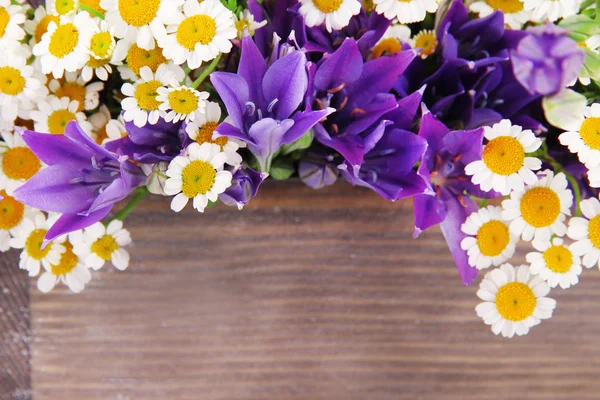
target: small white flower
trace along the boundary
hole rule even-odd
[[[101,269],[108,260],[119,270],[124,270],[128,267],[130,258],[129,253],[123,247],[130,244],[132,241],[129,232],[123,228],[123,223],[119,220],[113,220],[106,227],[100,222],[86,228],[82,231],[72,232],[69,236],[69,240],[73,245],[73,251],[77,256],[81,258],[86,266],[95,270]]]
[[[60,16],[70,16],[74,15],[78,12],[79,4],[79,0],[46,0],[46,6],[49,14]]]
[[[409,23],[419,22],[425,19],[427,12],[434,13],[438,10],[438,2],[435,0],[410,0],[406,1],[390,0],[373,0],[373,2],[376,6],[375,11],[380,14],[382,14],[388,19],[392,20],[397,18],[399,22],[404,24]]]
[[[158,94],[157,99],[160,103],[159,109],[166,113],[164,119],[168,122],[173,121],[175,124],[181,120],[190,121],[194,121],[197,115],[205,113],[206,101],[210,95],[206,92],[200,92],[185,85],[181,85],[175,81],[172,81],[169,87],[160,87],[156,90]]]
[[[89,122],[91,123],[94,136],[97,143],[101,144],[127,136],[127,130],[120,114],[117,119],[113,119],[108,108],[104,105],[101,105],[98,112],[89,116]]]
[[[221,151],[220,146],[210,143],[205,143],[201,145],[192,142],[186,149],[187,156],[177,156],[171,162],[166,173],[169,178],[166,182],[164,190],[166,195],[175,195],[171,203],[171,209],[176,212],[181,211],[191,198],[193,201],[193,207],[200,212],[204,211],[209,201],[216,202],[219,194],[223,193],[231,185],[232,177],[231,172],[223,170],[228,155]]]
[[[540,277],[531,275],[527,266],[523,265],[517,268],[509,264],[505,264],[500,267],[487,273],[481,283],[477,296],[485,302],[479,304],[475,309],[478,316],[482,318],[486,325],[491,325],[492,333],[510,338],[516,335],[521,336],[527,334],[531,327],[539,324],[541,320],[551,318],[553,311],[556,306],[556,300],[546,297],[550,291],[548,284]]]
[[[10,240],[13,235],[21,229],[25,220],[34,220],[35,215],[40,212],[19,202],[11,196],[7,194],[5,190],[0,190],[0,195],[2,198],[0,201],[0,210],[3,210],[0,214],[0,251],[4,252],[10,249]]]
[[[581,113],[575,114],[581,117],[577,120],[568,121],[568,126],[574,129],[563,133],[559,136],[559,140],[562,145],[567,146],[570,152],[577,154],[580,161],[585,164],[587,168],[592,168],[600,166],[600,135],[597,134],[600,132],[600,104],[596,103],[588,107],[582,108]]]
[[[522,0],[481,0],[471,3],[469,7],[470,11],[478,14],[480,19],[488,16],[499,10],[503,12],[505,25],[506,25],[512,29],[520,30],[523,26],[526,23],[532,19],[532,11],[524,9],[524,4]]]
[[[63,244],[65,251],[60,257],[60,261],[56,264],[52,264],[48,266],[44,264],[45,271],[40,276],[37,282],[37,286],[40,291],[44,293],[50,292],[58,282],[63,282],[73,293],[79,293],[84,289],[86,284],[90,282],[91,278],[90,270],[84,265],[81,259],[73,251],[73,247],[71,243],[66,241]]]
[[[430,56],[434,54],[438,46],[437,33],[433,30],[421,30],[418,34],[413,37],[409,42],[412,48],[419,49],[419,54],[422,59],[425,59]]]
[[[340,30],[348,25],[352,17],[360,13],[361,7],[361,3],[357,0],[300,0],[300,4],[299,13],[304,17],[306,26],[311,27],[324,24],[328,32],[335,30]]]
[[[7,131],[0,131],[4,142],[0,142],[0,189],[4,190],[11,196],[16,189],[22,185],[45,166],[29,148],[18,133],[11,133]]]
[[[70,101],[77,101],[78,105],[77,112],[93,110],[98,107],[100,100],[100,93],[104,88],[104,82],[95,82],[87,84],[88,81],[84,80],[82,76],[78,75],[78,72],[66,72],[64,78],[60,82],[55,79],[50,80],[48,87],[52,93],[54,95],[58,98],[68,97]]]
[[[541,169],[541,162],[538,158],[525,156],[529,153],[533,152],[539,148],[542,142],[537,138],[531,130],[524,130],[519,126],[511,124],[510,120],[505,119],[491,127],[485,127],[485,137],[488,141],[483,150],[482,159],[472,162],[465,167],[465,175],[472,175],[472,182],[479,185],[485,192],[493,190],[507,196],[512,190],[522,191],[525,184],[534,184],[537,180],[537,176],[533,171]]]
[[[90,39],[87,50],[90,56],[81,73],[82,79],[86,82],[90,81],[95,74],[101,81],[106,81],[112,72],[112,68],[111,64],[121,64],[114,59],[116,44],[112,30],[108,28],[108,24],[102,20],[99,25],[95,25],[93,34]]]
[[[548,21],[553,22],[561,18],[566,18],[574,15],[578,13],[581,2],[580,0],[524,0],[524,9],[532,12],[532,19],[541,22]]]
[[[570,219],[567,234],[571,239],[575,241],[570,247],[574,255],[582,257],[583,266],[590,268],[597,264],[600,266],[598,262],[600,258],[600,201],[595,198],[590,198],[580,202],[580,208],[584,217],[574,217]]]
[[[91,133],[91,124],[87,122],[85,114],[79,111],[79,102],[74,100],[72,101],[67,97],[58,98],[53,95],[49,95],[45,100],[38,103],[38,110],[34,110],[30,112],[30,117],[34,122],[35,131],[43,133],[63,134],[66,126],[71,120],[76,120],[85,132]]]
[[[43,5],[39,5],[35,10],[33,19],[29,19],[24,22],[24,29],[31,37],[29,44],[32,48],[36,43],[38,43],[42,40],[43,34],[47,32],[48,26],[51,22],[60,23],[60,17],[57,15],[48,14]]]
[[[580,257],[573,254],[570,247],[565,245],[562,239],[555,238],[551,241],[533,241],[533,246],[539,252],[531,252],[526,255],[527,262],[531,263],[530,272],[535,275],[538,275],[546,281],[552,289],[560,285],[561,288],[566,289],[580,282],[578,277],[582,270]]]
[[[10,48],[18,46],[20,41],[25,37],[25,32],[22,27],[22,26],[26,19],[23,6],[11,4],[11,0],[0,0],[0,47]]]
[[[256,22],[252,13],[247,9],[245,9],[239,13],[239,17],[234,16],[234,22],[237,32],[238,39],[242,39],[245,31],[247,31],[252,36],[254,37],[255,31],[267,25],[267,21],[266,19],[260,22]]]
[[[371,54],[372,58],[378,58],[384,55],[388,55],[395,54],[401,51],[403,43],[410,43],[411,30],[407,25],[399,24],[394,24],[389,27],[379,41],[373,48]]]
[[[117,42],[114,52],[112,61],[115,65],[119,65],[117,68],[123,80],[135,81],[139,79],[141,67],[149,67],[154,74],[159,66],[171,64],[163,55],[163,49],[156,47],[151,50],[146,50],[139,47],[134,40],[126,39],[122,39]],[[178,73],[175,78],[179,83],[186,77],[182,68],[179,73],[175,68],[169,68]]]

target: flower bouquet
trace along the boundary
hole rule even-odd
[[[37,278],[38,290],[49,293],[59,281],[79,293],[92,278],[92,272],[109,262],[120,271],[128,267],[131,238],[122,221],[145,195],[170,196],[173,213],[190,206],[202,213],[218,202],[241,209],[256,195],[263,180],[297,177],[315,190],[332,184],[339,179],[368,188],[390,201],[413,197],[415,236],[439,224],[463,284],[472,284],[483,270],[475,311],[495,333],[507,337],[527,334],[530,328],[551,317],[556,304],[548,292],[576,286],[583,267],[592,268],[600,259],[600,106],[600,2],[591,0],[363,0],[49,0],[45,3],[0,0],[0,243],[0,250],[21,249],[19,267]],[[510,262],[519,241],[528,242],[527,265],[513,266]]]

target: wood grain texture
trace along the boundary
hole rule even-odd
[[[599,399],[600,346],[597,338],[600,331],[600,274],[596,269],[583,272],[582,283],[570,290],[552,292],[559,303],[554,318],[533,329],[529,336],[508,341],[493,335],[474,314],[476,286],[463,288],[439,230],[427,231],[420,240],[412,240],[412,215],[409,202],[391,204],[367,191],[341,184],[316,192],[294,182],[265,184],[258,198],[242,212],[223,206],[200,215],[189,209],[178,215],[169,211],[167,199],[148,199],[126,220],[135,242],[130,269],[121,273],[110,267],[99,272],[82,295],[73,295],[63,290],[44,296],[32,287],[32,321],[35,340],[32,345],[32,373],[35,398],[44,400],[87,399],[316,400],[483,399]]]

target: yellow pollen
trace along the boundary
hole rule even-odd
[[[372,58],[378,58],[384,55],[388,55],[395,54],[401,51],[402,47],[401,43],[398,39],[394,38],[387,38],[382,40],[373,48],[372,53]]]
[[[596,150],[600,150],[600,117],[591,117],[585,119],[582,124],[580,128],[580,135],[585,144],[591,148]]]
[[[54,134],[64,134],[65,126],[71,121],[76,119],[75,114],[66,109],[61,109],[53,112],[48,118],[48,127],[49,133]]]
[[[97,68],[104,66],[109,63],[109,59],[98,59],[91,57],[90,58],[87,63],[87,65],[94,69]]]
[[[22,92],[25,87],[26,83],[25,78],[21,75],[20,71],[15,68],[7,66],[3,66],[5,67],[0,67],[0,92],[11,96],[15,96]]]
[[[500,255],[506,248],[510,240],[509,230],[503,222],[496,220],[492,220],[483,224],[479,229],[476,236],[478,247],[484,256],[492,257]]]
[[[512,321],[521,321],[531,316],[534,312],[537,301],[535,295],[529,286],[520,282],[511,282],[501,287],[497,292],[495,301],[498,312],[504,319]]]
[[[375,7],[373,0],[363,0],[363,7],[367,13],[368,12],[374,11]]]
[[[185,115],[193,113],[198,107],[198,99],[194,93],[189,90],[183,89],[178,89],[170,92],[168,97],[170,106],[174,112]]]
[[[51,265],[51,270],[53,275],[64,275],[70,272],[77,264],[79,260],[78,256],[73,253],[73,247],[71,243],[67,242],[63,243],[63,245],[67,250],[62,254],[58,265]]]
[[[128,24],[135,27],[140,27],[149,24],[156,16],[160,4],[160,0],[118,0],[118,6],[119,12],[124,21]]]
[[[524,148],[517,139],[509,136],[500,136],[488,142],[483,151],[483,160],[486,166],[494,173],[500,175],[507,176],[518,172],[523,165],[525,154]]]
[[[57,14],[62,15],[67,15],[71,13],[75,10],[77,6],[75,2],[72,0],[56,0],[55,3],[55,9]]]
[[[573,261],[572,254],[569,249],[562,245],[553,245],[544,252],[543,255],[546,265],[551,271],[558,273],[565,273],[569,271],[572,265]]]
[[[84,86],[75,82],[66,82],[57,90],[56,90],[55,94],[58,98],[67,97],[72,101],[74,100],[78,102],[78,107],[77,111],[83,111],[86,91]]]
[[[520,209],[523,219],[530,225],[536,228],[548,227],[556,221],[560,213],[560,200],[557,194],[552,190],[546,187],[534,187],[524,193],[520,203]]]
[[[253,36],[254,31],[251,31],[251,27],[249,22],[245,20],[242,19],[235,22],[235,26],[237,31],[238,36],[242,36],[244,33],[244,29],[247,29],[249,34]]]
[[[79,32],[76,26],[71,23],[66,23],[58,26],[52,34],[49,45],[49,51],[54,57],[61,58],[67,55],[73,51],[77,45],[79,40]]]
[[[225,136],[221,136],[213,140],[213,144],[214,143],[220,146],[220,147],[222,151],[224,147],[228,142],[228,137]]]
[[[0,191],[0,196],[2,196],[2,200],[0,200],[0,230],[9,230],[15,227],[23,220],[24,210],[24,205],[16,200],[12,197],[7,194],[4,190]]]
[[[158,110],[160,103],[156,98],[157,96],[157,89],[162,86],[160,82],[156,80],[150,81],[139,84],[136,88],[135,95],[136,100],[140,109],[149,111]]]
[[[41,41],[43,34],[47,32],[48,26],[51,22],[55,22],[58,26],[60,20],[58,16],[54,15],[45,15],[40,21],[36,27],[34,32],[35,42],[37,43]]]
[[[319,10],[324,13],[331,13],[339,9],[341,5],[343,2],[343,0],[313,0],[315,7]]]
[[[415,38],[415,48],[421,48],[419,53],[422,57],[426,57],[432,55],[435,51],[437,47],[438,43],[437,38],[435,32],[430,30],[428,31],[424,30],[424,31],[419,32]]]
[[[52,243],[48,243],[48,244],[43,250],[42,247],[43,241],[46,234],[48,230],[42,229],[37,229],[32,231],[26,240],[25,245],[25,249],[30,257],[36,260],[40,260],[46,256],[52,247]]]
[[[195,15],[190,17],[189,17],[182,21],[177,29],[176,38],[178,43],[183,47],[191,51],[194,50],[196,44],[199,43],[205,45],[209,44],[216,35],[216,22],[210,17],[206,15]]]
[[[208,122],[200,127],[197,135],[195,141],[200,144],[207,143],[211,143],[218,144],[223,151],[223,147],[228,143],[228,138],[224,136],[221,136],[213,140],[213,134],[216,128],[218,127],[219,123],[215,122]]]
[[[202,194],[206,194],[212,187],[215,181],[216,171],[207,161],[194,160],[182,170],[182,191],[185,196],[189,198],[193,198],[197,195]]]
[[[126,60],[127,61],[127,65],[135,74],[139,75],[141,67],[148,66],[155,73],[159,66],[166,63],[166,58],[164,57],[161,49],[157,47],[152,50],[146,50],[139,48],[135,43],[129,49]]]
[[[524,7],[522,2],[519,0],[485,0],[486,4],[495,10],[499,10],[506,14],[511,14],[516,13],[523,10]]]
[[[26,147],[16,147],[7,150],[2,159],[2,170],[7,177],[14,180],[27,180],[37,173],[41,167],[40,161],[30,149]]]
[[[93,56],[100,59],[105,59],[110,57],[113,49],[113,39],[112,35],[108,32],[100,32],[93,35],[90,41],[90,50]]]
[[[108,139],[108,133],[107,135],[106,125],[105,125],[98,129],[96,137],[96,143],[100,145],[102,144],[105,139]]]
[[[100,0],[80,0],[80,4],[84,5],[102,14],[104,14],[107,12],[100,5]],[[95,17],[94,15],[91,16]]]
[[[0,38],[4,37],[5,31],[7,26],[10,21],[10,16],[5,8],[0,6]]]
[[[600,249],[600,215],[598,215],[594,217],[589,221],[588,228],[589,238],[593,245],[598,249]]]
[[[110,260],[113,252],[119,249],[118,245],[114,238],[110,235],[104,235],[93,243],[90,250],[101,258],[106,261]]]

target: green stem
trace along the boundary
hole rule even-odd
[[[88,12],[90,14],[100,18],[100,19],[104,20],[104,14],[103,14],[92,8],[88,6],[83,4],[79,4],[79,8],[84,11]]]
[[[581,5],[580,10],[584,10],[590,6],[590,5],[594,4],[595,0],[585,0]]]
[[[115,215],[111,220],[124,220],[133,210],[138,203],[149,193],[146,187],[141,187],[134,191],[135,195],[125,206],[122,210]]]
[[[210,64],[200,75],[192,84],[191,87],[194,89],[198,88],[200,85],[216,67],[221,57],[222,53],[220,53]]]

